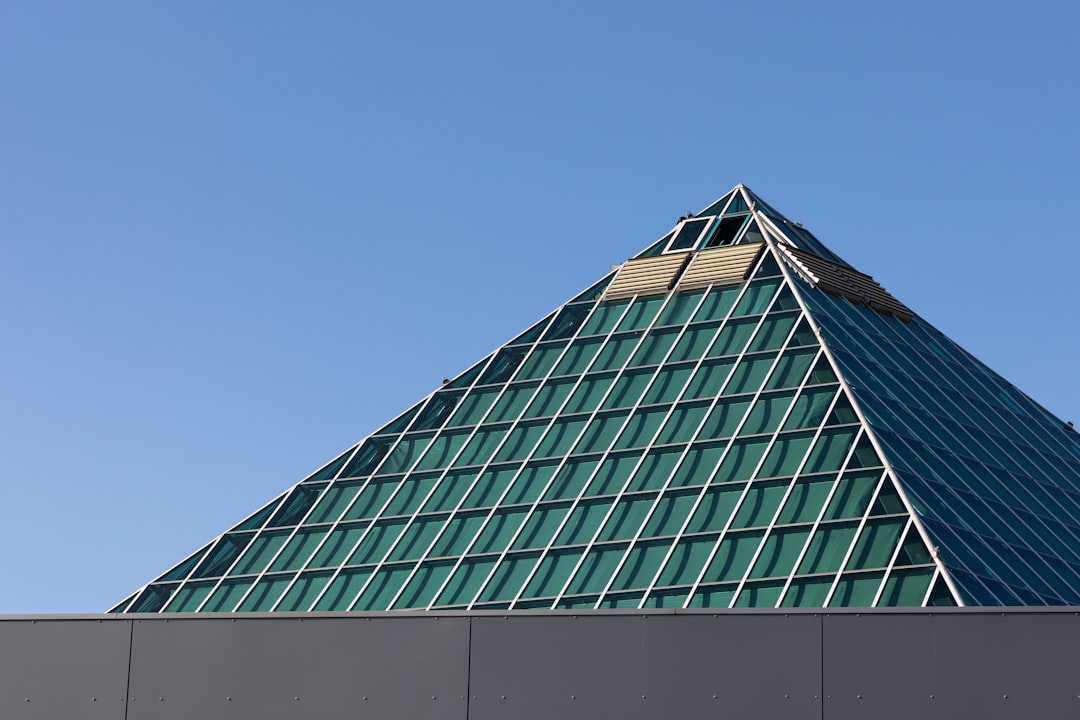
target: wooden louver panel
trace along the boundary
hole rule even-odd
[[[612,299],[627,297],[638,294],[665,294],[672,286],[688,260],[690,251],[629,260],[625,263],[607,289],[605,298]]]
[[[819,288],[831,294],[843,297],[853,302],[865,304],[879,312],[896,317],[905,322],[911,322],[914,312],[890,294],[870,276],[836,264],[803,250],[780,246],[791,265]]]
[[[679,289],[686,289],[714,284],[720,285],[741,283],[746,277],[765,244],[758,242],[706,249],[698,252],[679,282]]]

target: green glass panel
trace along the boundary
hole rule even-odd
[[[301,485],[295,487],[265,527],[281,527],[299,524],[303,518],[316,502],[325,485]]]
[[[306,611],[310,608],[332,577],[332,573],[327,571],[301,573],[294,584],[286,593],[274,610],[281,612]]]
[[[503,462],[515,460],[522,460],[528,456],[542,436],[547,426],[546,420],[540,422],[522,423],[511,430],[504,444],[493,458],[493,462]]]
[[[461,449],[471,434],[472,430],[455,430],[442,432],[435,440],[431,442],[431,446],[414,468],[418,471],[429,470],[447,467],[455,456]],[[412,466],[412,462],[418,454],[411,447],[408,452],[408,457],[401,458],[402,462],[394,464],[390,472],[396,472],[408,470]],[[406,444],[404,439],[393,454],[404,448]],[[384,473],[386,467],[390,462],[389,458],[380,471]]]
[[[749,578],[760,578],[781,576],[785,577],[791,574],[795,564],[809,537],[811,530],[810,526],[775,529],[767,539],[760,554],[751,571]]]
[[[836,471],[840,469],[855,439],[856,430],[851,428],[845,429],[828,429],[823,431],[815,443],[804,468],[803,472],[807,473],[826,472]]]
[[[477,431],[475,435],[467,442],[461,453],[454,462],[454,466],[458,467],[485,464],[494,454],[496,449],[508,432],[509,427],[489,428],[484,427]]]
[[[805,457],[814,435],[804,431],[799,433],[778,436],[762,464],[758,473],[758,477],[782,477],[794,475]]]
[[[346,520],[362,519],[374,517],[381,510],[396,488],[400,478],[369,482],[361,491],[357,500],[344,516]]]
[[[601,452],[609,448],[625,422],[629,413],[624,411],[620,413],[599,415],[592,419],[575,448],[575,453]]]
[[[822,354],[815,363],[813,369],[807,378],[807,384],[816,384],[837,383],[837,378],[827,358]],[[800,351],[799,352],[807,355],[814,354],[818,351],[814,348]],[[786,359],[788,354],[784,354]]]
[[[343,611],[348,610],[371,575],[371,570],[345,569],[333,581],[313,609],[317,611]]]
[[[732,373],[731,378],[724,392],[729,395],[745,392],[752,392],[758,390],[762,385],[775,359],[773,353],[762,356],[744,356]]]
[[[592,315],[586,322],[579,333],[583,336],[592,335],[605,335],[612,331],[629,304],[629,300],[619,300],[603,302],[597,305]]]
[[[694,583],[700,574],[709,555],[716,544],[717,536],[683,537],[676,545],[673,552],[658,579],[657,585],[662,586],[689,585]]]
[[[539,386],[538,382],[529,382],[527,383],[515,383],[507,386],[503,394],[495,404],[485,422],[490,423],[515,420],[520,417],[526,405],[530,402]]]
[[[290,574],[270,576],[266,575],[259,580],[237,608],[237,612],[269,612],[292,581],[294,575]]]
[[[663,408],[639,409],[633,413],[623,430],[619,435],[614,445],[614,449],[624,449],[634,447],[643,447],[649,444],[656,434],[668,413],[669,408]]]
[[[640,459],[641,454],[635,453],[634,454],[610,455],[605,458],[589,486],[587,491],[587,495],[603,495],[617,493],[623,488]]]
[[[538,340],[541,335],[547,327],[552,319],[554,315],[549,315],[534,325],[526,331],[512,340],[506,345],[522,345],[531,344]]]
[[[703,357],[717,336],[720,325],[719,320],[709,323],[695,325],[688,327],[672,351],[668,359],[670,362],[689,361],[695,361]]]
[[[575,550],[557,551],[550,552],[540,563],[534,575],[527,585],[523,593],[523,597],[544,597],[556,595],[565,584],[578,561],[584,549],[579,548]]]
[[[656,444],[667,444],[681,442],[690,442],[709,409],[708,402],[684,403],[677,407],[668,418],[656,439]]]
[[[845,574],[840,580],[829,603],[829,607],[868,607],[872,605],[875,596],[881,584],[882,576],[881,572],[869,573]]]
[[[215,586],[216,581],[204,581],[195,583],[189,582],[182,586],[165,609],[166,612],[195,612],[206,598]]]
[[[711,230],[711,235],[704,244],[705,248],[718,247],[733,244],[736,237],[747,219],[748,215],[735,215],[721,218],[718,222],[714,224]]]
[[[515,376],[515,380],[541,379],[547,376],[563,352],[567,344],[563,341],[553,343],[548,343],[535,347],[524,361]],[[500,414],[500,419],[507,419],[515,416],[503,410]]]
[[[563,504],[555,506],[545,505],[538,506],[525,523],[521,532],[513,543],[512,549],[542,548],[550,544],[557,530],[569,511],[569,505]]]
[[[684,606],[690,588],[679,588],[681,589],[659,590],[652,592],[641,607],[647,608],[680,608]]]
[[[877,603],[878,607],[916,607],[921,606],[925,597],[934,572],[934,568],[919,568],[908,570],[896,570],[891,574]]]
[[[487,364],[488,358],[484,358],[483,360],[454,378],[446,386],[450,388],[466,388],[473,384],[473,383]]]
[[[854,538],[856,525],[847,523],[843,524],[822,524],[814,534],[807,551],[797,571],[800,575],[831,572],[838,570]]]
[[[834,580],[833,575],[822,577],[797,578],[793,580],[784,596],[781,607],[823,607],[826,598]]]
[[[602,295],[616,274],[612,272],[573,299],[572,302],[583,302],[594,301]]]
[[[748,348],[748,352],[776,350],[782,347],[790,334],[799,315],[790,313],[778,315],[774,314],[765,318]]]
[[[477,602],[506,601],[511,600],[515,597],[540,557],[538,553],[534,553],[525,554],[509,555],[502,559],[490,580],[478,597]]]
[[[356,611],[380,611],[388,609],[389,604],[401,589],[412,570],[412,565],[405,566],[386,566],[379,569],[358,598],[352,609]]]
[[[296,570],[303,566],[312,555],[319,544],[325,537],[329,529],[327,525],[316,529],[301,529],[291,538],[282,551],[270,566],[270,571]]]
[[[179,584],[153,584],[143,589],[125,612],[158,612],[168,602],[173,593],[177,588]]]
[[[770,582],[747,583],[740,592],[733,607],[745,607],[768,608],[775,607],[785,584],[783,581],[768,581]]]
[[[544,336],[544,341],[571,337],[583,323],[593,306],[590,302],[565,305],[558,313],[555,319],[548,328]]]
[[[213,592],[199,612],[233,612],[243,596],[253,584],[255,579],[250,577],[241,579],[225,580]]]
[[[675,401],[681,394],[694,369],[692,365],[685,365],[680,367],[665,367],[658,372],[653,383],[642,398],[642,404],[670,403]]]
[[[616,382],[611,392],[603,403],[603,408],[617,408],[632,407],[638,403],[653,377],[655,370],[646,370],[630,371],[622,375]]]
[[[896,566],[927,564],[931,562],[931,556],[916,527],[913,525],[909,527],[899,553],[894,562]]]
[[[665,494],[660,500],[641,533],[642,537],[659,537],[677,534],[689,514],[698,498],[697,492],[690,494],[684,492],[680,494]]]
[[[388,562],[417,559],[421,558],[447,521],[444,515],[428,519],[419,518],[410,525],[402,535],[400,540],[390,553],[386,560]]]
[[[704,439],[715,439],[731,437],[737,430],[752,402],[752,397],[740,397],[738,398],[722,398],[718,400],[701,430],[700,437]]]
[[[290,531],[278,531],[276,532],[265,532],[256,537],[244,554],[229,572],[229,575],[240,575],[261,573],[265,568],[290,535]]]
[[[702,583],[711,583],[725,581],[738,581],[742,579],[753,556],[761,542],[763,531],[752,531],[740,533],[728,533],[723,539],[719,546],[702,579]]]
[[[306,523],[313,524],[337,521],[359,492],[363,484],[362,482],[352,482],[348,483],[335,483],[329,487],[306,519]]]
[[[709,482],[718,466],[726,448],[726,444],[713,444],[705,445],[699,444],[693,446],[681,463],[672,479],[671,485],[675,487],[703,485]]]
[[[363,535],[369,523],[365,522],[342,524],[336,527],[316,553],[309,565],[314,568],[321,567],[335,567],[343,563],[345,559]]]
[[[401,440],[390,452],[378,470],[379,474],[406,472],[410,469],[431,442],[430,434],[403,436]],[[428,452],[428,462],[437,457],[437,452],[433,453]],[[421,465],[418,469],[429,469],[435,465],[425,467]],[[463,431],[458,431],[458,434],[463,434]]]
[[[831,478],[822,479],[804,478],[799,479],[792,489],[777,520],[778,524],[788,524],[810,522],[816,520],[822,509],[829,492],[833,486],[833,482]]]
[[[698,589],[687,601],[687,607],[694,608],[728,608],[734,597],[737,585],[733,584],[725,584],[713,586],[704,586]]]
[[[599,460],[589,460],[571,459],[565,463],[544,495],[544,500],[554,500],[574,498],[580,495],[588,482],[593,472],[599,464]]]
[[[735,309],[733,315],[737,316],[762,314],[767,309],[782,281],[778,279],[760,280],[752,281],[747,287],[743,295]]]
[[[620,368],[625,365],[640,339],[640,331],[627,334],[612,336],[599,353],[591,369],[598,372]]]
[[[478,385],[501,384],[510,379],[524,360],[530,349],[526,346],[503,348],[487,366],[477,383]]]
[[[905,518],[882,520],[870,520],[865,525],[846,568],[852,570],[886,567],[896,549],[900,534],[907,521]]]
[[[697,322],[725,318],[739,294],[742,286],[725,286],[711,288],[698,310],[694,314],[693,321]]]
[[[582,417],[573,419],[557,419],[536,448],[535,457],[554,457],[568,454],[580,435],[586,424],[587,418]]]
[[[615,591],[636,588],[646,588],[650,585],[666,555],[670,547],[670,541],[639,543],[628,553],[625,562],[616,575],[609,590]]]
[[[500,393],[502,389],[500,386],[495,388],[473,389],[458,406],[456,413],[450,419],[447,426],[456,426],[473,425],[479,423]]]
[[[416,512],[435,486],[439,479],[439,473],[432,474],[408,476],[399,483],[399,489],[386,506],[382,514],[386,516],[411,515]]]
[[[567,587],[566,594],[596,593],[601,592],[614,573],[619,562],[626,552],[626,546],[622,544],[612,546],[594,546],[586,555],[583,561]]]
[[[655,500],[655,493],[644,495],[623,497],[615,506],[613,513],[605,524],[598,538],[599,541],[606,541],[632,538],[641,527],[650,508]]]
[[[758,318],[744,318],[729,321],[716,337],[715,341],[708,352],[708,357],[717,357],[729,355],[736,355],[742,352],[747,345],[759,320]]]
[[[566,353],[553,370],[553,375],[577,375],[584,372],[604,341],[604,337],[592,337],[594,338],[579,339],[572,342]]]
[[[552,416],[556,414],[574,387],[575,379],[571,378],[563,378],[546,381],[522,416],[526,418],[531,418]]]
[[[768,444],[768,438],[759,438],[755,439],[740,439],[733,442],[726,456],[717,471],[713,482],[731,482],[749,479],[757,466]]]
[[[709,397],[713,397],[719,394],[722,387],[730,374],[734,364],[734,360],[720,360],[703,363],[693,375],[684,395],[684,399],[693,399]]]
[[[756,482],[751,485],[732,523],[732,528],[756,527],[770,524],[788,488],[788,482]]]
[[[638,608],[643,593],[639,590],[628,593],[610,594],[606,596],[599,606],[601,608],[621,609],[634,608]]]
[[[823,421],[837,390],[835,386],[807,389],[803,391],[795,402],[791,412],[784,424],[784,430],[818,427]]]
[[[794,397],[795,393],[790,392],[770,393],[760,395],[748,415],[739,433],[741,435],[772,433],[779,427],[780,422]]]
[[[448,522],[445,530],[430,550],[429,557],[457,556],[463,554],[482,526],[486,516],[479,514],[458,515]]]
[[[529,508],[498,509],[488,520],[486,525],[478,537],[476,542],[469,552],[473,553],[500,552],[507,548],[511,539],[525,519]]]
[[[194,554],[180,563],[160,577],[156,582],[160,582],[177,581],[185,579],[198,562],[205,556],[209,546],[205,546]]]
[[[650,450],[646,455],[644,460],[635,473],[632,480],[626,488],[627,493],[661,488],[672,475],[676,465],[683,451],[683,447]]]
[[[768,390],[793,387],[798,387],[806,377],[814,358],[818,352],[818,348],[804,348],[796,350],[789,350],[782,355],[764,388]],[[826,382],[829,380],[821,380],[818,382]]]
[[[223,575],[243,551],[254,536],[254,533],[229,533],[218,540],[196,570],[190,576],[195,579],[211,577]]]
[[[476,476],[476,469],[447,473],[438,483],[434,491],[423,504],[421,512],[427,513],[441,511],[448,511],[454,509],[468,490],[473,480]]]
[[[379,562],[399,536],[407,523],[406,517],[393,520],[382,520],[375,523],[371,528],[364,540],[349,559],[348,564],[362,564]]]
[[[304,482],[313,482],[329,480],[335,477],[340,469],[344,466],[346,462],[352,454],[353,448],[350,449],[304,480]],[[238,529],[256,529],[262,525],[262,521],[256,525],[251,527],[237,528]]]
[[[667,328],[650,332],[641,343],[629,364],[631,366],[640,366],[653,365],[662,363],[681,332],[681,328]]]
[[[669,249],[673,250],[689,248],[694,246],[700,234],[710,222],[710,218],[700,218],[686,221],[679,230]]]
[[[573,393],[563,410],[563,414],[569,414],[583,412],[591,412],[599,407],[605,394],[611,386],[615,378],[614,372],[600,375],[589,375],[584,377],[581,383]]]
[[[631,305],[619,324],[617,330],[622,331],[642,329],[651,325],[663,303],[665,296],[660,295],[647,297],[638,297]]]
[[[408,582],[391,609],[426,608],[432,601],[435,594],[449,575],[455,565],[453,561],[422,562]]]
[[[487,558],[465,558],[453,573],[445,588],[436,601],[435,605],[455,605],[461,603],[468,603],[474,598],[496,563],[497,557]]]
[[[464,394],[465,390],[451,390],[438,392],[431,397],[417,416],[411,427],[412,431],[432,430],[441,427],[454,410]]]
[[[557,545],[569,545],[587,543],[592,539],[611,506],[610,501],[593,501],[591,502],[583,502],[576,507],[553,544]]]
[[[662,311],[656,321],[656,326],[675,325],[681,325],[687,323],[704,295],[704,291],[699,291],[682,292],[676,293]]]
[[[340,474],[342,478],[366,476],[371,473],[380,463],[396,440],[396,437],[388,437],[384,438],[370,438],[364,442]]]
[[[504,504],[523,503],[531,503],[538,499],[546,486],[558,468],[558,460],[548,460],[544,461],[534,461],[527,464],[513,483],[504,500]]]
[[[834,520],[848,518],[861,517],[865,512],[881,477],[880,471],[864,472],[846,472],[838,482],[836,490],[823,517],[824,520]]]
[[[732,486],[723,486],[709,488],[691,519],[686,529],[687,533],[722,530],[728,522],[743,491],[743,484]]]

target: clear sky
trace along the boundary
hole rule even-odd
[[[0,463],[5,515],[0,527],[0,613],[95,612],[105,610],[598,278],[739,181],[752,189],[1053,412],[1080,423],[1076,294],[1080,76],[1080,5],[1070,2],[806,2],[287,3],[263,2],[5,3],[0,12]]]

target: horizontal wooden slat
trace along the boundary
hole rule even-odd
[[[671,287],[687,261],[691,251],[687,251],[644,258],[633,259],[624,264],[607,290],[605,298],[614,299],[639,294],[657,294],[667,292]]]
[[[681,289],[685,289],[713,284],[737,284],[744,279],[756,260],[764,243],[750,243],[703,250],[697,253],[677,285]]]
[[[910,322],[914,315],[912,311],[883,288],[872,277],[849,268],[839,266],[804,250],[783,246],[783,253],[790,264],[817,287],[831,294],[843,297],[853,302],[865,304],[880,313],[892,315],[905,322]]]

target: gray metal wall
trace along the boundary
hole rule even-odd
[[[100,718],[104,720],[255,718],[459,718],[463,720],[670,716],[764,718],[1080,718],[1080,614],[1073,609],[1015,610],[944,609],[936,611],[788,612],[768,611],[535,614],[244,615],[0,617],[0,718]]]

